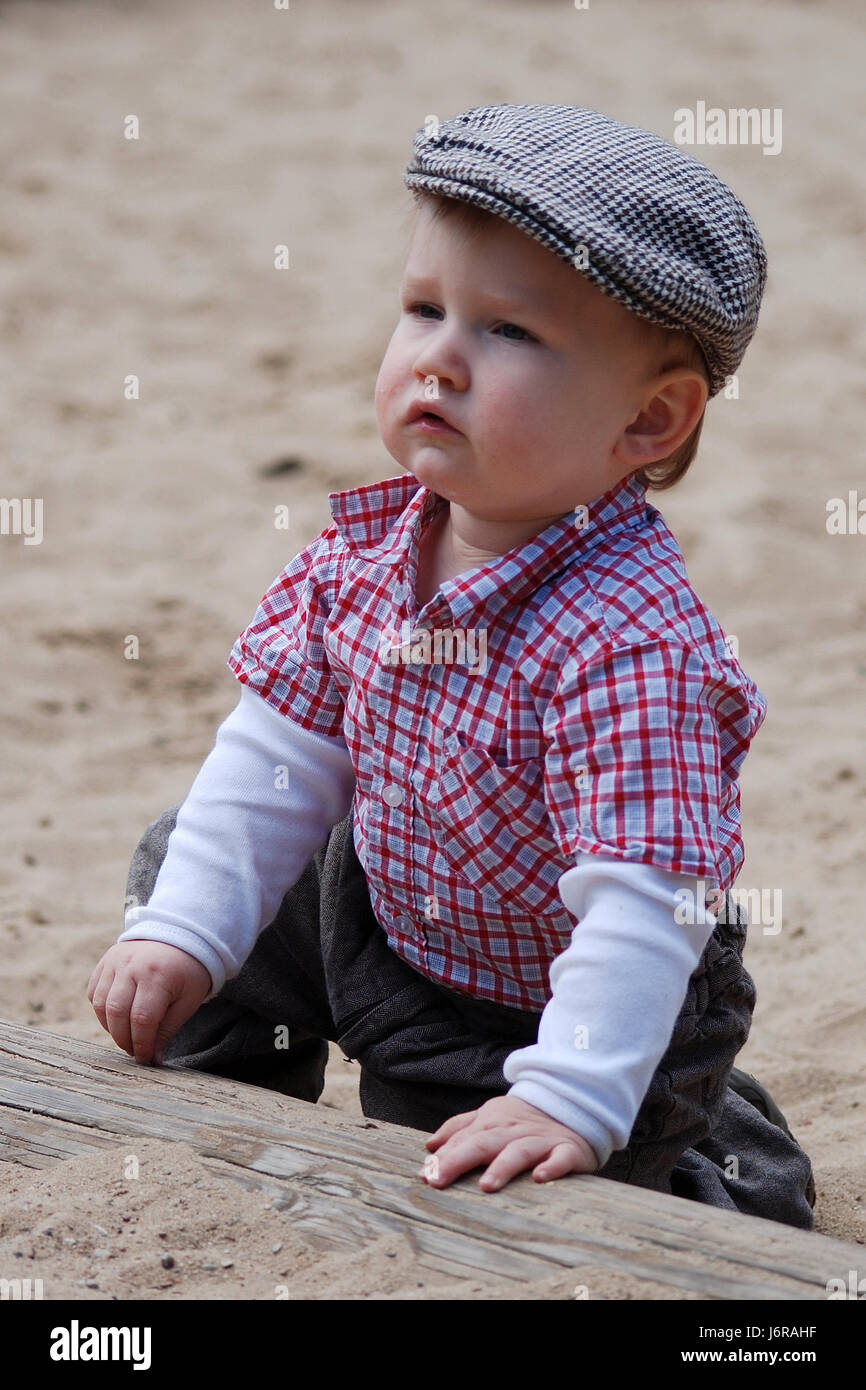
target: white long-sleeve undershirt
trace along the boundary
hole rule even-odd
[[[211,999],[240,970],[262,930],[275,918],[285,892],[295,883],[332,828],[352,808],[355,772],[344,739],[318,736],[284,717],[248,686],[243,686],[238,705],[219,727],[214,744],[180,809],[149,903],[128,908],[120,941],[149,938],[182,948],[204,964],[212,978]]]
[[[602,1167],[612,1152],[626,1146],[639,1108],[657,1066],[666,1051],[692,974],[717,921],[708,911],[695,911],[696,926],[677,923],[678,889],[690,894],[686,901],[705,906],[699,880],[607,855],[578,854],[576,867],[563,874],[557,883],[563,904],[579,919],[570,946],[555,959],[550,967],[551,997],[540,1018],[537,1043],[509,1055],[503,1069],[513,1094],[578,1132],[592,1145]]]
[[[639,1106],[668,1043],[692,973],[716,922],[711,912],[697,913],[698,926],[676,924],[677,890],[686,890],[699,908],[703,905],[699,880],[612,856],[579,854],[557,885],[564,905],[578,920],[569,946],[554,961],[550,969],[551,996],[541,1017],[537,1043],[509,1054],[503,1069],[510,1092],[581,1134],[594,1149],[600,1165],[628,1140]],[[120,941],[156,940],[179,947],[203,963],[212,977],[211,999],[241,968],[262,930],[274,919],[283,897],[334,826],[351,809],[355,777],[346,741],[310,732],[272,708],[258,693],[243,685],[239,703],[218,730],[216,741],[181,808],[149,903],[128,908]]]

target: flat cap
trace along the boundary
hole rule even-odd
[[[646,320],[692,333],[702,349],[710,372],[710,395],[716,394],[738,367],[755,330],[766,278],[767,254],[757,228],[739,198],[709,168],[662,138],[594,111],[567,105],[505,105],[474,108],[442,122],[431,119],[414,137],[413,156],[403,176],[408,189],[467,201],[498,215],[554,252],[607,294]]]

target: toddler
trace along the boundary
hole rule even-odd
[[[811,1228],[811,1164],[764,1090],[732,1067],[748,1033],[756,994],[742,961],[746,922],[728,894],[743,861],[737,775],[767,707],[689,582],[677,543],[645,492],[677,481],[693,459],[706,403],[737,369],[754,331],[766,274],[765,248],[744,206],[707,168],[654,135],[578,107],[509,105],[474,109],[417,133],[405,180],[417,203],[397,322],[375,385],[380,436],[403,474],[329,496],[332,521],[278,576],[228,658],[242,691],[184,803],[149,826],[132,862],[125,931],[93,970],[88,993],[101,1024],[138,1061],[197,1067],[315,1101],[322,1091],[329,1038],[359,1062],[363,1113],[431,1132],[421,1176],[439,1187],[480,1166],[480,1188],[491,1192],[526,1170],[539,1182],[584,1171]]]

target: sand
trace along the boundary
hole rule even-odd
[[[769,702],[769,715],[745,765],[742,787],[746,861],[739,883],[783,892],[783,930],[753,929],[746,959],[760,990],[752,1036],[739,1060],[769,1085],[816,1165],[819,1231],[863,1242],[866,1187],[862,917],[866,539],[826,532],[826,502],[862,487],[864,158],[866,34],[856,1],[683,6],[673,0],[597,2],[581,12],[565,3],[298,3],[287,12],[233,0],[0,4],[0,134],[6,177],[0,236],[0,413],[4,442],[0,496],[44,499],[43,543],[0,535],[4,585],[0,1016],[95,1041],[105,1039],[84,995],[91,968],[119,931],[128,859],[145,823],[185,794],[238,692],[224,659],[272,578],[329,520],[327,493],[399,472],[378,439],[372,401],[375,374],[393,325],[409,198],[400,184],[413,133],[425,120],[496,100],[586,104],[672,137],[676,109],[697,103],[782,109],[782,152],[741,145],[693,149],[735,187],[756,219],[769,249],[770,273],[760,329],[741,372],[739,399],[712,403],[698,463],[673,493],[651,494],[681,542],[695,587],[718,617]],[[230,1191],[184,1146],[148,1142],[155,1167],[173,1177],[124,1195],[113,1188],[101,1154],[38,1173],[0,1166],[0,1269],[25,1264],[46,1280],[46,1297],[271,1297],[284,1284],[292,1297],[455,1297],[418,1276],[408,1249],[374,1251],[369,1259],[309,1250],[260,1196]],[[323,1102],[358,1114],[357,1073],[335,1050]],[[593,1297],[654,1297],[650,1286],[605,1276]],[[571,1297],[571,1280],[525,1290],[527,1298]],[[514,1297],[488,1280],[459,1296]],[[290,247],[290,270],[273,269],[275,245]],[[289,531],[274,528],[275,507],[289,507]],[[126,117],[139,118],[139,140],[123,138]],[[139,378],[139,400],[123,397],[129,376]]]

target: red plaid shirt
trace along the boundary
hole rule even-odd
[[[270,588],[228,657],[231,670],[292,720],[320,734],[345,737],[357,777],[353,812],[356,849],[368,881],[373,910],[395,952],[425,975],[451,989],[525,1009],[541,1009],[550,996],[549,966],[569,944],[575,924],[556,888],[578,851],[612,853],[730,888],[744,859],[739,820],[738,770],[767,709],[763,696],[728,651],[722,630],[691,588],[677,542],[635,478],[627,480],[501,557],[446,582],[419,614],[414,602],[419,536],[446,501],[405,474],[329,496],[333,522],[292,561]]]

